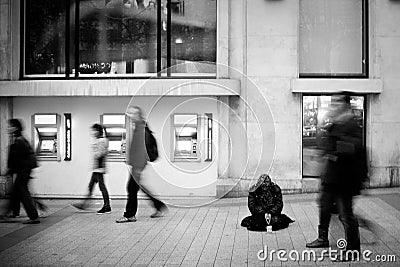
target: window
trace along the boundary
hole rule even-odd
[[[126,152],[126,137],[125,118],[125,114],[104,114],[100,116],[100,121],[104,128],[105,135],[109,141],[109,148],[108,159],[124,159]]]
[[[32,133],[33,141],[33,146],[36,153],[39,159],[48,160],[60,160],[60,146],[59,148],[60,140],[60,116],[57,114],[34,114],[32,117],[33,135]]]
[[[313,96],[303,96],[303,134],[302,138],[303,148],[302,150],[303,154],[303,177],[319,177],[320,173],[319,172],[322,162],[321,160],[323,143],[326,132],[323,126],[331,120],[329,112],[331,108],[331,95],[315,95]],[[358,120],[364,132],[365,119],[364,114],[364,96],[351,96],[351,104],[353,112]]]
[[[216,69],[216,0],[92,0],[25,0],[24,47],[24,77],[58,77],[75,78],[88,76],[93,77],[118,77],[122,76],[141,77],[149,77],[158,72],[160,76],[183,75],[200,75],[215,77]],[[213,64],[203,64],[209,61]],[[166,73],[160,73],[167,69]]]
[[[173,143],[174,147],[173,152],[174,150],[173,156],[174,160],[199,160],[198,145],[198,139],[199,119],[197,114],[175,114],[172,116],[174,141]]]
[[[368,47],[367,22],[368,12],[366,0],[300,0],[300,40],[299,55],[300,59],[299,74],[300,77],[368,77]]]

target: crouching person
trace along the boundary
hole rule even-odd
[[[252,231],[265,231],[268,226],[272,226],[272,230],[274,231],[288,227],[289,223],[294,222],[284,214],[281,214],[283,207],[283,203],[281,190],[279,186],[271,181],[270,177],[266,174],[262,174],[259,178],[256,184],[250,187],[248,199],[248,207],[251,215],[243,219],[241,225]]]

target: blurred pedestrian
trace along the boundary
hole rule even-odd
[[[21,121],[18,119],[10,119],[8,122],[8,132],[12,139],[8,155],[8,169],[7,174],[15,177],[12,189],[10,202],[6,212],[12,211],[12,214],[8,217],[19,217],[20,207],[20,202],[22,202],[24,208],[29,218],[29,220],[22,222],[25,224],[36,224],[40,222],[34,198],[31,195],[28,188],[30,179],[32,179],[31,174],[32,169],[38,167],[35,154],[30,144],[22,134],[23,128]]]
[[[116,220],[117,223],[133,222],[137,220],[136,215],[138,207],[138,200],[137,195],[140,188],[150,199],[156,212],[150,217],[155,218],[164,216],[168,209],[164,203],[152,196],[150,192],[141,182],[141,177],[143,169],[145,168],[149,159],[146,148],[145,128],[147,127],[143,117],[142,110],[138,107],[129,107],[126,114],[129,120],[128,126],[130,129],[131,134],[130,138],[129,149],[127,156],[127,163],[130,167],[130,174],[127,185],[128,199],[126,205],[125,211],[122,217]]]
[[[107,156],[109,143],[108,140],[104,135],[104,130],[101,125],[96,123],[91,126],[91,132],[94,139],[92,146],[93,162],[93,168],[91,178],[88,187],[88,192],[86,197],[82,203],[72,204],[75,208],[83,210],[89,206],[88,202],[91,197],[95,184],[98,183],[103,199],[104,203],[102,208],[96,212],[99,214],[111,213],[111,209],[109,195],[104,180],[104,175],[106,172],[106,158]]]
[[[346,250],[353,250],[360,251],[360,245],[359,226],[356,218],[353,212],[353,197],[359,195],[362,183],[367,175],[366,166],[365,151],[362,140],[362,128],[358,123],[352,111],[350,101],[350,95],[346,93],[336,95],[332,96],[332,106],[331,123],[326,127],[327,133],[327,137],[324,146],[324,156],[326,163],[323,173],[321,175],[321,191],[319,199],[319,215],[318,238],[311,242],[306,244],[307,247],[314,248],[329,247],[328,234],[328,230],[332,212],[335,202],[339,216],[344,227],[347,244]]]

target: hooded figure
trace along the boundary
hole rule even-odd
[[[256,184],[250,187],[248,199],[248,207],[252,215],[243,219],[241,225],[248,228],[248,230],[261,231],[266,231],[266,226],[271,225],[273,230],[278,230],[287,227],[289,223],[293,221],[285,215],[281,214],[283,207],[283,203],[281,190],[279,186],[271,181],[270,177],[266,174],[262,174],[259,178]]]

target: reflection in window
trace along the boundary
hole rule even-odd
[[[126,139],[125,118],[125,114],[102,114],[100,120],[104,128],[105,134],[109,141],[109,151],[108,158],[124,158],[126,153]]]
[[[138,76],[147,76],[175,65],[174,73],[211,74],[215,75],[216,49],[216,0],[101,0],[62,0],[58,1],[48,0],[25,0],[26,21],[25,26],[25,75],[34,75],[63,74],[69,77],[95,75],[119,76],[128,74]],[[178,67],[182,62],[187,65]],[[207,61],[212,64],[200,64]]]
[[[327,134],[323,127],[332,120],[330,113],[332,109],[331,102],[331,96],[327,95],[321,95],[319,96],[303,96],[303,135],[302,139],[303,147],[303,177],[319,177],[319,171],[322,163],[321,158],[323,151],[324,138]],[[365,123],[364,120],[364,96],[351,96],[351,103],[352,109],[359,123],[360,127],[364,128]]]
[[[60,120],[59,115],[55,114],[36,114],[32,116],[33,136],[34,149],[39,158],[56,159],[60,159],[59,142],[59,128]]]
[[[198,159],[198,116],[195,114],[174,114],[173,117],[174,141],[174,159]]]
[[[366,15],[366,0],[300,0],[300,29],[299,36],[300,76],[366,76],[366,37],[365,23]]]
[[[66,4],[65,0],[26,0],[25,35],[25,74],[29,75],[36,74],[43,74],[52,75],[65,73],[65,21],[66,11],[65,13]]]
[[[177,0],[171,1],[172,7],[171,40],[171,73],[216,73],[215,66],[210,64],[204,64],[201,62],[216,62],[216,9],[216,0]]]

